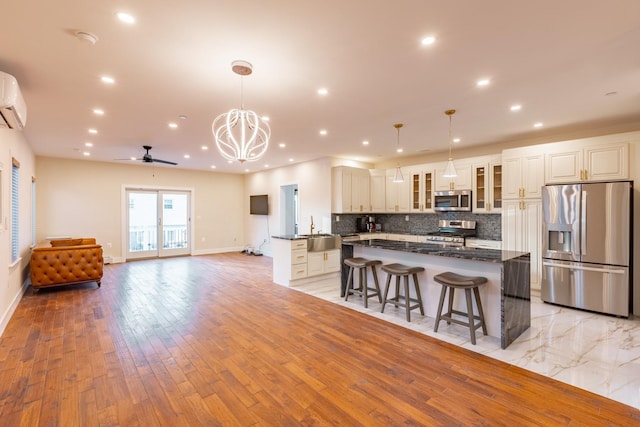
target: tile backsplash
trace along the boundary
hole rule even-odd
[[[356,220],[357,218],[373,216],[377,224],[382,224],[382,232],[389,232],[413,234],[424,234],[438,230],[438,220],[442,219],[455,220],[474,220],[477,224],[477,237],[482,239],[501,240],[501,214],[477,214],[465,212],[448,212],[444,213],[412,214],[372,214],[368,215],[360,214],[337,214],[333,213],[331,219],[332,233],[337,234],[357,233]]]

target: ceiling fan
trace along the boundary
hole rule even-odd
[[[153,158],[149,152],[152,148],[151,146],[145,145],[143,147],[146,151],[146,153],[140,158],[134,159],[136,160],[140,160],[145,163],[151,163],[153,162],[166,164],[173,165],[177,165],[177,163],[165,160],[164,160]]]

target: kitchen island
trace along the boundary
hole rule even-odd
[[[489,335],[500,338],[503,350],[530,327],[531,319],[530,294],[530,253],[476,248],[446,246],[430,244],[372,239],[342,243],[341,296],[345,294],[348,269],[344,263],[344,259],[352,257],[361,257],[381,260],[383,264],[400,263],[411,266],[421,266],[425,268],[425,272],[418,274],[425,315],[436,318],[441,285],[433,281],[433,276],[446,271],[450,271],[465,275],[486,277],[489,281],[479,288],[487,327]],[[466,310],[463,293],[456,293],[454,308]],[[386,280],[385,273],[379,275],[382,291]],[[393,285],[388,296],[393,296]]]

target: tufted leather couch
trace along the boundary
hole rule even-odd
[[[47,240],[39,243],[33,248],[30,263],[30,272],[31,284],[35,290],[46,287],[75,284],[95,281],[100,288],[103,272],[103,255],[102,246],[96,243],[95,238],[80,238],[78,239],[67,239]]]

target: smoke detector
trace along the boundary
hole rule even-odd
[[[84,42],[86,42],[92,45],[93,45],[98,41],[98,37],[95,35],[91,33],[83,31],[76,31],[75,34],[76,38]]]

